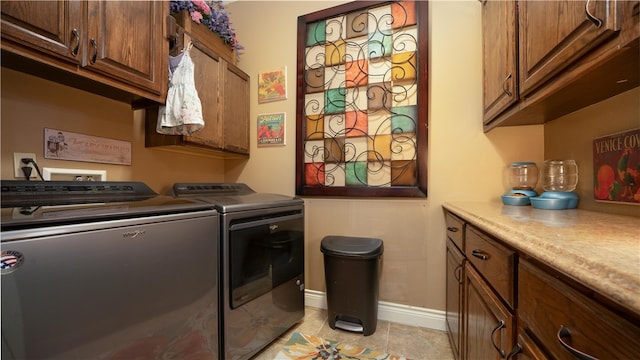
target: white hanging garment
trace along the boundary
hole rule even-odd
[[[159,107],[158,117],[156,130],[158,133],[170,135],[190,135],[194,132],[203,128],[205,124],[202,114],[202,106],[195,86],[194,77],[194,64],[190,57],[190,51],[193,43],[189,43],[178,57],[173,58],[174,62],[178,59],[179,63],[173,72],[170,71],[170,76],[167,99],[165,105]]]

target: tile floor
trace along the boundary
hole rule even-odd
[[[306,307],[303,321],[295,325],[261,352],[255,355],[251,360],[272,360],[295,331],[306,334],[318,336],[330,340],[356,345],[364,346],[379,351],[397,355],[401,355],[414,360],[453,360],[453,355],[446,332],[400,324],[379,320],[374,334],[365,337],[361,334],[353,333],[337,329],[332,331],[327,321],[326,310],[313,307]]]

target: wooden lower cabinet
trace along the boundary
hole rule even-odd
[[[466,346],[465,353],[467,359],[504,359],[506,355],[510,353],[513,347],[515,334],[515,319],[508,309],[503,305],[486,282],[480,276],[472,266],[466,266],[466,304],[465,308]]]
[[[465,261],[464,256],[451,240],[447,240],[447,263],[446,286],[446,324],[452,349],[455,359],[461,359],[465,356],[463,352],[464,346],[464,320],[462,316],[465,297],[464,292],[464,267]]]
[[[527,334],[525,330],[519,328],[518,331],[517,342],[514,348],[507,356],[507,360],[511,359],[528,360],[545,360],[549,358],[534,342]]]
[[[533,259],[528,253],[511,248],[503,241],[484,232],[482,228],[466,223],[459,217],[445,211],[446,226],[464,230],[461,240],[463,248],[459,249],[452,238],[456,231],[447,235],[447,280],[446,323],[455,359],[531,359],[535,360],[550,359],[638,359],[640,352],[640,318],[634,313],[614,305],[601,295],[572,279],[569,274],[560,273],[548,265]],[[452,219],[459,219],[459,223],[452,223]],[[463,279],[463,284],[459,284],[458,279]]]
[[[556,359],[574,359],[581,356],[585,359],[629,359],[638,358],[640,351],[640,326],[621,316],[566,284],[554,275],[527,261],[521,261],[519,267],[519,327],[523,333],[530,335],[543,351]],[[525,358],[517,355],[518,359]]]

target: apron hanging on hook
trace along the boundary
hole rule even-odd
[[[159,110],[156,130],[158,133],[170,135],[189,135],[203,128],[205,124],[202,114],[202,106],[195,85],[194,64],[190,57],[190,53],[193,43],[189,42],[185,47],[180,55],[174,57],[170,57],[170,68],[172,62],[177,64],[174,71],[170,71],[169,87],[165,106],[160,106]]]

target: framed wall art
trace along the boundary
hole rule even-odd
[[[131,165],[131,156],[132,146],[131,142],[112,139],[88,135],[48,128],[44,128],[44,158],[49,159],[78,161],[125,165]]]
[[[287,100],[287,85],[286,74],[287,70],[286,66],[277,69],[273,69],[259,72],[258,77],[258,102],[261,103],[283,100]]]
[[[640,128],[637,128],[609,135],[598,137],[593,140],[594,199],[598,202],[608,202],[622,204],[640,205]]]
[[[285,145],[285,113],[274,113],[272,114],[266,114],[258,115],[257,120],[257,145],[260,147],[264,146]]]
[[[423,197],[427,196],[427,141],[428,107],[427,100],[428,30],[427,1],[356,1],[298,17],[296,102],[296,195],[376,197],[380,196]]]

